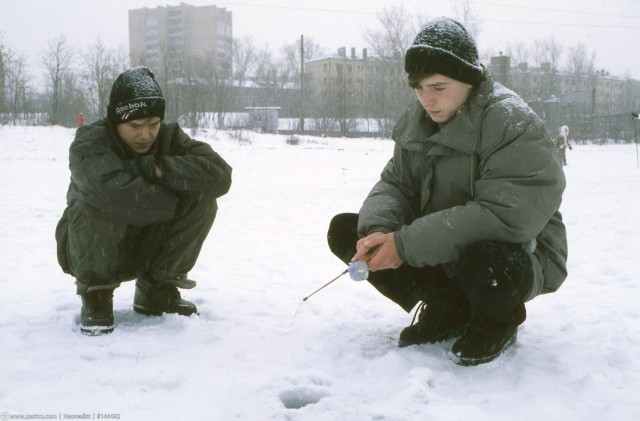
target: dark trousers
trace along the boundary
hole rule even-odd
[[[174,279],[179,276],[185,276],[194,266],[217,213],[217,203],[215,199],[195,200],[186,199],[180,203],[173,220],[137,227],[116,223],[82,202],[75,202],[67,208],[56,230],[56,238],[58,242],[58,259],[64,271],[76,277],[78,294],[100,289],[113,289],[119,286],[121,282],[134,279],[142,274],[155,281]]]
[[[408,313],[418,301],[423,301],[429,305],[437,305],[442,304],[458,306],[469,306],[472,318],[486,318],[500,323],[521,324],[525,319],[524,298],[528,293],[533,281],[533,271],[530,258],[520,244],[510,244],[486,241],[472,244],[462,252],[459,260],[452,265],[454,274],[449,278],[441,265],[417,268],[404,264],[397,269],[383,270],[369,273],[369,281],[379,292],[399,305]],[[328,234],[329,247],[335,255],[347,264],[356,252],[358,214],[345,213],[334,216],[330,224]]]

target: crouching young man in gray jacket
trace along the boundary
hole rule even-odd
[[[475,42],[462,25],[448,18],[440,18],[427,23],[407,52],[405,66],[409,81],[417,96],[400,118],[392,134],[395,145],[394,153],[358,214],[341,214],[334,217],[329,228],[328,239],[331,250],[346,264],[369,254],[370,283],[408,312],[421,300],[418,322],[407,327],[400,334],[399,347],[454,339],[451,356],[459,365],[476,365],[493,360],[515,341],[518,327],[526,318],[525,303],[538,295],[556,290],[566,278],[567,243],[565,229],[559,209],[565,181],[560,158],[540,119],[515,93],[494,82],[479,63]]]
[[[195,282],[187,278],[187,274],[193,267],[216,216],[218,198],[230,189],[232,168],[206,143],[197,141],[187,136],[176,123],[164,124],[165,102],[160,89],[150,69],[139,67],[125,71],[116,78],[111,91],[107,117],[79,128],[70,149],[71,180],[67,195],[67,206],[56,229],[59,262],[63,271],[76,277],[77,293],[82,299],[80,331],[88,336],[109,333],[114,330],[113,293],[122,281],[137,279],[133,310],[148,315],[175,313],[188,316],[197,313],[196,305],[182,298],[178,288],[194,288]]]

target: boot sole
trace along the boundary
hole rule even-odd
[[[398,347],[401,348],[407,347],[413,345],[434,344],[446,341],[455,338],[462,336],[466,327],[466,325],[457,329],[451,330],[434,338],[428,340],[416,342],[411,341],[407,341],[399,339],[398,342]]]
[[[198,315],[197,309],[195,312],[191,311],[180,311],[180,309],[174,312],[166,312],[168,311],[159,312],[143,306],[134,304],[133,307],[135,312],[148,316],[161,316],[165,313],[170,314],[176,314],[184,316]]]
[[[115,328],[115,324],[110,326],[81,326],[80,329],[81,333],[87,336],[98,336],[112,333]]]
[[[148,316],[160,316],[164,313],[160,312],[154,311],[146,307],[141,306],[137,305],[134,304],[133,307],[135,312]]]
[[[512,337],[507,341],[500,351],[492,355],[480,358],[463,357],[453,354],[452,360],[458,365],[463,366],[474,366],[490,362],[498,357],[502,354],[516,342],[517,338],[517,330]]]

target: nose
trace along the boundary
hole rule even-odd
[[[146,127],[141,128],[140,137],[143,140],[147,140],[151,138],[152,137],[151,133],[151,129]]]
[[[419,100],[425,109],[430,108],[431,104],[432,106],[434,102],[434,98],[433,96],[429,94],[427,89],[422,89],[420,90],[416,90],[416,93]]]

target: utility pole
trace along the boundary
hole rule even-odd
[[[304,93],[304,37],[305,36],[301,35],[300,42],[300,133],[304,133],[304,100],[305,102]]]

